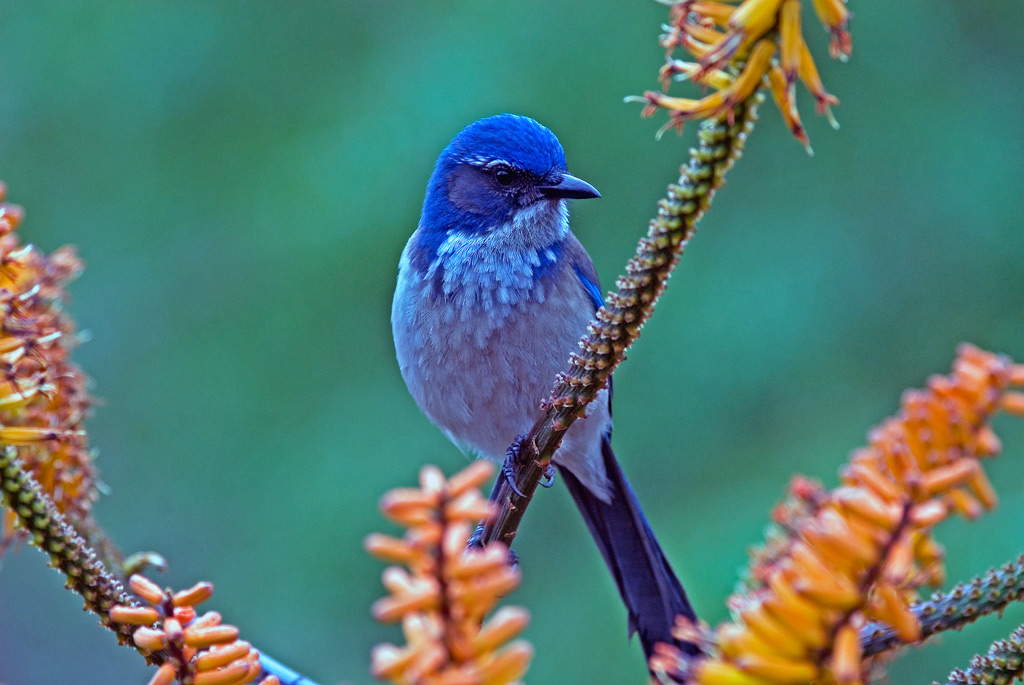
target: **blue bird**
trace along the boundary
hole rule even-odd
[[[568,173],[562,146],[552,132],[531,118],[504,113],[477,121],[463,129],[441,153],[428,184],[419,224],[402,253],[391,318],[397,356],[403,378],[421,410],[463,451],[501,462],[510,443],[530,429],[541,405],[602,300],[593,262],[569,228],[566,200],[600,197],[595,187]],[[680,643],[670,634],[676,615],[695,615],[611,450],[611,393],[608,387],[589,406],[586,416],[572,424],[553,460],[585,520],[616,583],[628,611],[630,634],[638,631],[645,654],[650,655],[656,642]]]

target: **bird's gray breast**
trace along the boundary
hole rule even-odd
[[[393,311],[393,323],[400,366],[414,396],[427,415],[457,441],[487,457],[498,458],[519,431],[525,430],[586,323],[579,284],[562,278],[556,252],[548,249],[494,255],[465,246],[464,252],[436,262],[427,272],[418,273],[403,265]]]
[[[591,317],[593,306],[570,261],[562,258],[564,245],[496,251],[470,241],[441,246],[438,259],[426,269],[418,269],[411,264],[409,245],[403,255],[392,313],[396,350],[403,377],[422,411],[462,448],[491,459],[502,459],[509,444],[532,426],[542,401],[547,398],[557,373],[563,369]],[[595,401],[588,416],[600,414],[573,427],[555,458],[579,475],[598,494],[604,489],[604,473],[600,456],[600,438],[610,425],[606,396]]]

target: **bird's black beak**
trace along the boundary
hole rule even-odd
[[[600,194],[592,185],[565,172],[558,182],[536,186],[538,191],[547,198],[577,199],[600,198]]]

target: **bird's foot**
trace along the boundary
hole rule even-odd
[[[483,535],[485,527],[484,524],[479,524],[467,542],[467,550],[481,550],[484,548]],[[514,570],[518,569],[519,557],[516,551],[508,548],[508,561]]]
[[[506,457],[501,468],[502,474],[506,481],[514,492],[521,497],[525,497],[525,494],[520,491],[515,482],[515,472],[514,468],[518,457],[521,444],[525,436],[519,435],[509,447],[506,452]]]
[[[520,491],[515,482],[514,464],[514,456],[507,456],[501,468],[503,477],[514,492],[520,497],[525,497],[524,493]]]
[[[477,549],[481,549],[484,547],[483,542],[483,535],[485,528],[484,524],[482,523],[477,526],[467,543],[467,550]]]
[[[550,488],[554,483],[556,472],[555,467],[550,463],[548,463],[544,471],[542,480],[539,483],[539,485],[546,488]]]

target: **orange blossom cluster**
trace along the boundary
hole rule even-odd
[[[500,598],[518,586],[520,576],[509,560],[509,549],[499,542],[482,548],[466,547],[474,524],[493,515],[493,506],[482,497],[479,488],[493,472],[491,464],[478,460],[447,481],[437,467],[427,466],[420,471],[420,489],[402,488],[390,491],[381,499],[381,509],[388,518],[408,528],[401,539],[376,533],[366,539],[365,548],[376,557],[404,565],[390,567],[383,572],[383,584],[392,593],[373,604],[372,613],[381,622],[401,621],[407,645],[379,644],[372,653],[372,672],[377,678],[403,684],[442,685],[501,685],[517,681],[525,672],[532,657],[532,646],[524,640],[509,641],[525,629],[529,616],[524,609],[506,606],[490,614]]]
[[[131,637],[142,655],[160,654],[163,661],[148,685],[243,685],[254,682],[262,672],[258,654],[249,643],[238,639],[239,631],[235,626],[222,624],[220,614],[211,610],[198,617],[195,606],[209,599],[213,591],[212,583],[201,582],[189,589],[174,593],[163,589],[143,576],[136,574],[129,579],[129,587],[151,606],[114,606],[109,613],[111,619],[117,623],[138,626]],[[260,681],[260,685],[280,685],[277,676],[269,676]]]
[[[988,422],[998,409],[1024,417],[1024,394],[1010,388],[1024,385],[1024,365],[1014,365],[1007,359],[966,344],[960,347],[951,375],[930,377],[927,389],[904,392],[899,413],[871,431],[868,446],[855,451],[841,475],[841,485],[830,492],[808,479],[794,478],[788,499],[776,508],[767,544],[753,552],[749,573],[740,591],[728,600],[733,619],[712,631],[694,625],[680,625],[679,631],[703,643],[710,658],[689,662],[670,647],[662,649],[651,658],[651,668],[669,680],[707,685],[858,684],[865,682],[868,661],[862,659],[858,630],[870,619],[891,625],[905,645],[921,639],[919,620],[909,607],[920,587],[943,581],[943,551],[931,534],[934,526],[956,512],[973,518],[996,505],[996,495],[978,460],[999,452],[1000,444]]]

